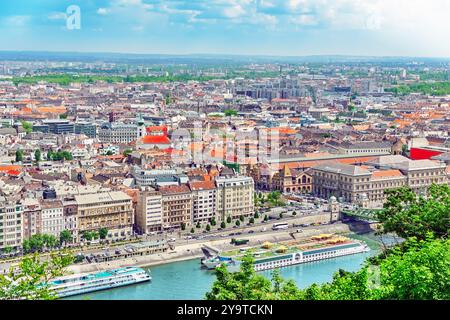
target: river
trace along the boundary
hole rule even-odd
[[[200,268],[200,259],[191,260],[166,264],[149,268],[151,272],[152,278],[151,282],[124,287],[66,298],[66,300],[83,300],[87,299],[92,300],[194,300],[203,299],[206,292],[210,289],[215,277],[213,271],[208,271]],[[302,288],[306,287],[314,283],[322,283],[331,281],[334,273],[340,269],[351,271],[355,271],[360,268],[367,257],[376,253],[380,250],[380,244],[372,234],[365,235],[351,235],[352,238],[356,238],[365,241],[372,250],[369,252],[292,266],[280,269],[282,276],[286,279],[292,279]],[[266,271],[261,273],[270,278],[272,273],[271,271]]]

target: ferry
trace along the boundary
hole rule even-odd
[[[208,269],[214,269],[224,263],[230,272],[234,272],[239,270],[242,258],[247,254],[251,254],[254,258],[254,265],[255,271],[261,271],[290,266],[298,264],[311,262],[343,256],[366,252],[370,250],[368,246],[364,242],[355,240],[340,236],[335,236],[331,234],[323,234],[300,241],[291,241],[274,244],[267,242],[263,243],[260,247],[243,248],[220,253],[220,254],[202,260],[202,265]]]
[[[96,273],[72,275],[58,278],[48,283],[51,290],[54,290],[58,298],[62,298],[77,295],[108,289],[145,282],[151,281],[151,276],[146,270],[136,267],[125,267],[116,269],[104,271]]]

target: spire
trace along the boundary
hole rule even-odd
[[[284,177],[288,177],[292,176],[292,175],[291,171],[287,165],[285,165],[283,169],[283,175]]]

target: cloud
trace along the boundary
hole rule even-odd
[[[63,20],[67,19],[67,14],[63,12],[56,12],[49,14],[47,18],[50,20]]]
[[[23,15],[16,15],[12,16],[9,16],[5,18],[4,18],[3,22],[7,25],[13,27],[23,27],[27,25],[31,20],[31,16]]]
[[[97,13],[99,15],[108,15],[110,12],[111,11],[107,8],[98,8]]]

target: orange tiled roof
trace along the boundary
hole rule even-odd
[[[198,181],[194,182],[191,182],[189,183],[191,190],[203,190],[214,189],[215,187],[215,186],[214,182],[210,181]]]
[[[401,177],[402,175],[402,173],[398,170],[379,170],[381,171],[376,171],[372,172],[372,178],[378,179],[382,178]]]
[[[17,171],[21,171],[22,170],[22,166],[18,165],[2,165],[4,166],[0,166],[0,171],[3,172],[7,172],[13,170]]]

